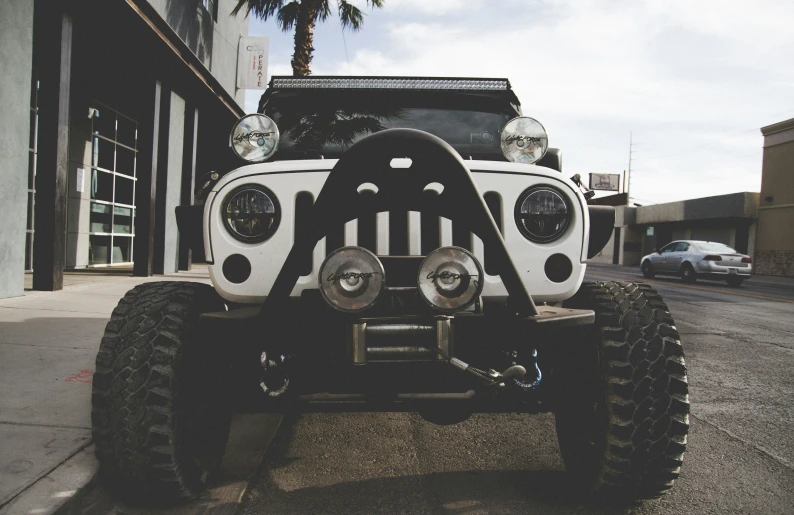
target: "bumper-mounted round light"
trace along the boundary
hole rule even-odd
[[[240,119],[233,128],[230,137],[232,149],[241,158],[250,162],[258,162],[267,160],[276,152],[280,135],[276,123],[270,118],[261,114],[250,114]]]
[[[373,306],[377,301],[385,286],[383,264],[371,251],[360,247],[351,246],[338,249],[329,255],[320,267],[319,282],[320,292],[327,303],[336,310],[347,313],[355,313],[363,311]]]
[[[457,247],[442,247],[428,254],[420,266],[417,279],[420,296],[433,308],[444,313],[452,313],[464,310],[476,301],[482,292],[484,275],[482,268],[475,256],[465,249]]]
[[[504,155],[509,161],[519,163],[532,164],[540,160],[545,154],[548,148],[548,137],[545,129],[541,123],[533,118],[523,116],[512,119],[506,123],[502,130],[501,137],[501,148]]]
[[[570,223],[571,211],[564,195],[554,188],[545,186],[538,186],[529,189],[520,195],[515,210],[516,223],[523,235],[528,239],[537,243],[547,243],[555,240],[562,236]]]
[[[260,185],[248,184],[235,189],[227,196],[222,213],[225,225],[228,231],[238,240],[249,243],[256,243],[264,241],[271,237],[277,229],[280,221],[280,208],[275,195],[266,188]]]

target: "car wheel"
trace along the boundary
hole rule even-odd
[[[727,279],[727,283],[729,286],[736,287],[740,286],[743,282],[744,279],[740,277],[736,277],[730,276]]]
[[[697,274],[693,266],[689,263],[684,263],[681,269],[681,277],[684,283],[693,283],[697,281]]]
[[[566,306],[595,310],[596,323],[587,331],[582,352],[572,353],[562,372],[563,393],[555,412],[559,447],[567,470],[579,488],[607,499],[627,501],[658,496],[671,487],[679,474],[686,448],[689,425],[689,406],[687,374],[679,333],[665,303],[659,294],[648,285],[630,283],[598,282],[584,285]]]
[[[647,260],[642,263],[641,270],[644,277],[649,279],[655,277],[656,274],[650,261]]]
[[[224,302],[210,285],[187,282],[154,282],[140,285],[129,291],[114,310],[108,323],[98,353],[93,381],[92,410],[93,437],[100,466],[100,477],[117,495],[134,503],[158,504],[199,496],[219,469],[230,427],[231,413],[224,403],[218,366],[219,359],[199,337],[197,325],[201,313],[224,310]]]

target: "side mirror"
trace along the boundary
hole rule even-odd
[[[655,253],[660,254],[661,254],[660,250],[657,248],[656,250],[655,248]]]

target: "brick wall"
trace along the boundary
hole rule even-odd
[[[794,251],[786,250],[772,250],[770,251],[758,251],[753,264],[754,272],[761,275],[770,275],[794,277]]]

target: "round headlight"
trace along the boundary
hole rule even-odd
[[[273,235],[278,227],[280,219],[280,209],[275,195],[264,187],[257,185],[245,185],[236,189],[229,194],[223,208],[223,215],[225,224],[230,233],[237,239],[244,242],[253,243],[265,241]]]
[[[548,136],[542,124],[533,118],[521,116],[508,121],[501,132],[501,148],[505,157],[512,162],[532,164],[540,160],[545,154],[548,148]]]
[[[571,211],[564,195],[554,188],[543,186],[529,188],[520,196],[516,205],[515,214],[516,222],[523,235],[531,241],[539,243],[546,243],[558,239],[565,231],[569,224],[571,217]]]
[[[251,114],[240,119],[233,128],[230,136],[232,149],[241,158],[250,162],[257,162],[266,160],[274,154],[277,149],[280,134],[275,122],[270,118],[261,114]]]

